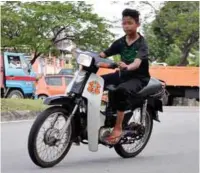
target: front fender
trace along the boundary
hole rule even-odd
[[[99,138],[99,134],[100,124],[101,123],[100,119],[100,115],[101,99],[103,94],[104,82],[103,78],[95,74],[91,74],[85,86],[82,96],[85,98],[87,98],[87,124],[88,142],[88,146],[90,151],[94,152],[98,151]]]
[[[68,96],[62,95],[58,95],[56,96],[51,96],[45,99],[43,103],[46,105],[61,105],[72,104],[73,102],[73,98]]]

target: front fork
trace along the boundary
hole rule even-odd
[[[71,123],[71,121],[75,114],[79,106],[80,102],[79,100],[78,102],[75,106],[72,112],[68,118],[67,121],[64,126],[60,132],[58,136],[58,139],[62,139],[63,137],[63,136],[68,128],[70,123]]]
[[[140,117],[140,122],[141,124],[145,121],[147,109],[147,106],[148,100],[146,99],[143,104],[141,108]]]

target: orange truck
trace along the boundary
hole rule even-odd
[[[199,101],[199,67],[188,67],[164,66],[154,66],[150,67],[150,75],[153,77],[157,78],[166,82],[167,86],[167,90],[169,93],[168,101],[167,105],[173,105],[173,101],[175,97],[195,98],[195,99]],[[111,73],[115,71],[114,70],[101,68],[98,73],[100,75]]]

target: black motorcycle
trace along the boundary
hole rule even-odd
[[[63,159],[70,149],[73,143],[79,145],[80,143],[87,144],[90,151],[98,151],[98,145],[100,144],[114,149],[121,157],[126,158],[134,157],[140,153],[145,147],[151,135],[153,124],[153,120],[159,121],[158,111],[163,111],[162,106],[162,99],[166,94],[165,83],[155,78],[151,78],[147,86],[137,93],[134,103],[130,109],[125,111],[125,116],[123,124],[123,135],[119,141],[114,145],[108,144],[105,140],[111,132],[115,124],[116,118],[116,111],[112,106],[112,94],[116,88],[114,85],[107,86],[108,94],[108,100],[102,99],[103,94],[107,94],[103,91],[104,85],[104,80],[96,74],[100,67],[112,68],[116,68],[117,64],[110,60],[101,58],[95,53],[76,49],[72,51],[76,57],[77,63],[79,66],[79,70],[77,70],[73,79],[67,88],[66,95],[49,97],[43,103],[50,106],[40,114],[37,117],[31,128],[28,141],[28,148],[29,154],[33,162],[37,165],[44,168],[53,166],[60,162]]]

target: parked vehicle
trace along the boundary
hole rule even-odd
[[[60,94],[64,94],[67,86],[70,82],[72,80],[73,76],[69,75],[48,75],[43,77],[37,81],[36,86],[36,94],[39,99],[44,99],[50,96],[58,95]]]
[[[75,70],[74,69],[66,68],[65,69],[61,69],[59,73],[57,74],[62,75],[74,75]]]
[[[17,53],[5,52],[0,56],[1,68],[1,97],[8,98],[23,98],[27,97],[30,98],[34,96],[35,90],[35,86],[36,76],[33,70],[31,65],[28,62],[25,57],[23,53]]]
[[[29,155],[34,163],[42,168],[54,166],[62,160],[71,148],[73,142],[87,144],[90,151],[94,152],[98,151],[98,145],[101,144],[107,147],[112,148],[123,158],[129,158],[137,156],[143,150],[150,139],[153,127],[153,120],[159,121],[158,111],[163,111],[161,98],[165,91],[165,87],[162,82],[154,78],[152,78],[147,86],[137,93],[138,100],[131,109],[125,111],[125,118],[123,124],[123,134],[119,141],[114,144],[109,144],[106,139],[111,132],[116,122],[116,111],[108,101],[103,109],[101,109],[101,101],[103,93],[104,83],[104,79],[96,74],[100,66],[101,67],[114,68],[118,66],[114,63],[101,58],[97,54],[76,50],[79,54],[77,61],[80,66],[73,79],[67,88],[67,93],[60,96],[55,96],[47,98],[43,103],[51,106],[38,115],[29,133],[28,146]],[[117,87],[112,85],[107,86],[108,92],[114,92]],[[111,96],[108,100],[113,99]]]
[[[150,64],[153,66],[168,66],[168,64],[164,62],[159,62],[155,61]]]

